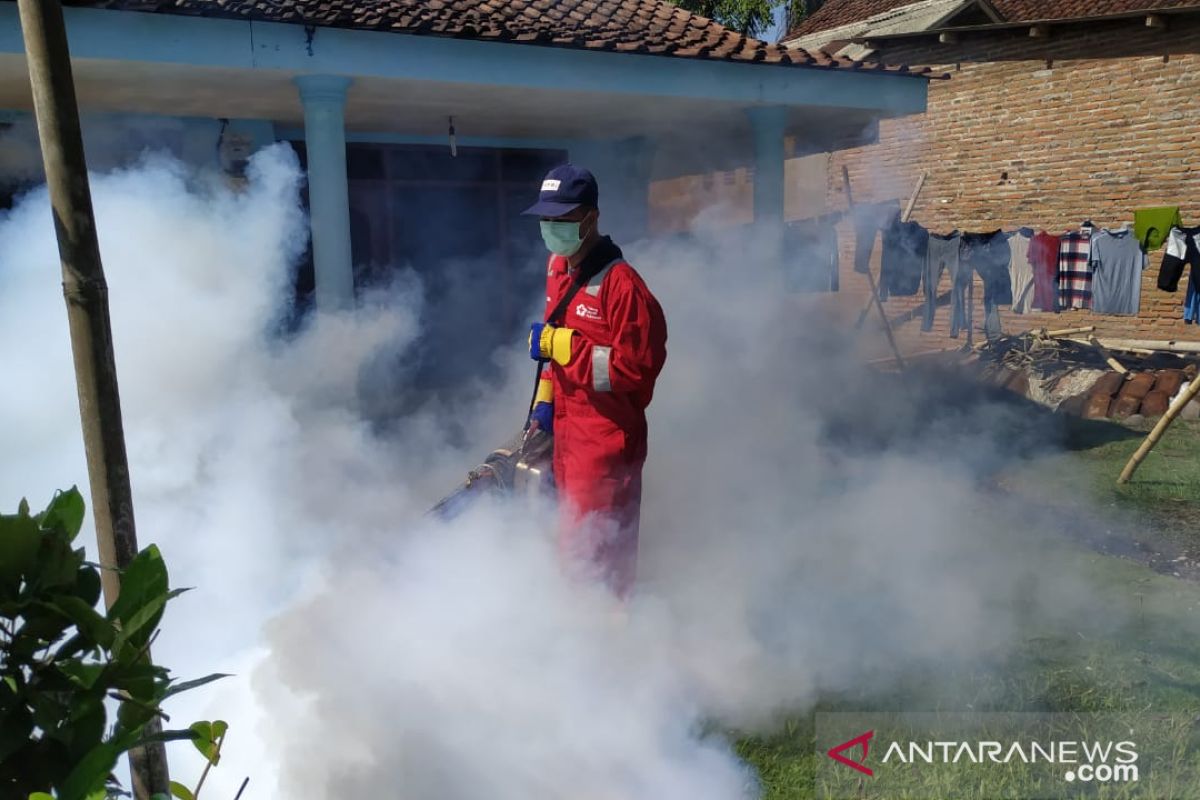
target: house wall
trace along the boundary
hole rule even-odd
[[[841,169],[848,168],[856,202],[908,197],[923,170],[929,175],[912,217],[935,232],[980,231],[1028,226],[1060,234],[1088,219],[1103,227],[1132,221],[1134,208],[1178,204],[1185,225],[1200,225],[1200,154],[1195,127],[1200,120],[1200,19],[1169,16],[1169,30],[1148,29],[1142,20],[1054,28],[1049,39],[1030,39],[1027,29],[965,36],[956,44],[889,45],[878,55],[887,62],[929,66],[951,78],[931,83],[926,114],[881,121],[878,143],[832,153],[826,191],[830,208],[845,208]],[[1186,280],[1174,295],[1155,287],[1162,253],[1155,252],[1143,277],[1141,311],[1137,317],[1107,316],[1084,311],[1019,316],[1002,307],[1002,325],[1007,334],[1042,326],[1062,328],[1093,324],[1103,336],[1164,339],[1200,339],[1200,330],[1181,321]],[[897,330],[909,352],[948,346],[949,307],[940,307],[933,332],[921,334],[917,320],[902,323]],[[851,271],[852,233],[845,224],[841,229],[842,294],[868,299],[866,280]],[[887,300],[889,317],[902,316],[921,302],[920,296]],[[982,322],[982,284],[976,279],[974,320]],[[949,292],[949,276],[944,276],[938,293]]]
[[[112,113],[82,115],[81,124],[87,162],[90,170],[102,172],[128,166],[149,153],[167,153],[192,166],[234,170],[236,161],[275,140],[274,124],[264,120],[220,120],[207,118]],[[43,181],[42,164],[35,119],[30,112],[0,110],[0,188],[20,189]]]

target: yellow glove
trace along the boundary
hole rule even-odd
[[[545,323],[532,323],[529,341],[530,355],[533,360],[552,360],[565,367],[571,361],[571,341],[575,331],[569,328],[555,327]]]

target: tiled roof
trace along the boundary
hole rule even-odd
[[[1027,22],[1047,20],[1091,18],[1126,13],[1165,9],[1200,7],[1200,0],[991,0],[992,6],[1006,22]],[[818,10],[801,21],[788,32],[786,40],[855,23],[892,10],[913,4],[914,0],[827,0]]]
[[[763,42],[727,29],[713,20],[690,13],[663,0],[66,0],[64,5],[171,14],[247,19],[309,25],[552,46],[578,49],[634,53],[735,62],[908,73],[907,68],[882,67]]]
[[[827,0],[816,11],[802,19],[789,30],[785,38],[789,39],[861,21],[882,13],[911,4],[914,0]]]
[[[992,0],[993,4],[1000,12],[1006,21],[1017,22],[1028,22],[1038,20],[1072,19],[1096,17],[1155,10],[1196,7],[1200,8],[1198,0]]]

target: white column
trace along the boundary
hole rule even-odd
[[[346,308],[353,304],[354,295],[344,121],[344,109],[350,78],[326,75],[310,75],[296,78],[304,113],[312,244],[315,272],[315,296],[317,308],[324,310]]]

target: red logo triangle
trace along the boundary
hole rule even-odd
[[[872,730],[834,747],[827,751],[827,755],[834,760],[842,764],[869,776],[873,776],[873,771],[865,765],[869,752],[869,744],[874,735],[874,731]],[[842,754],[848,750],[852,750],[860,745],[862,749],[862,760],[853,760]]]

